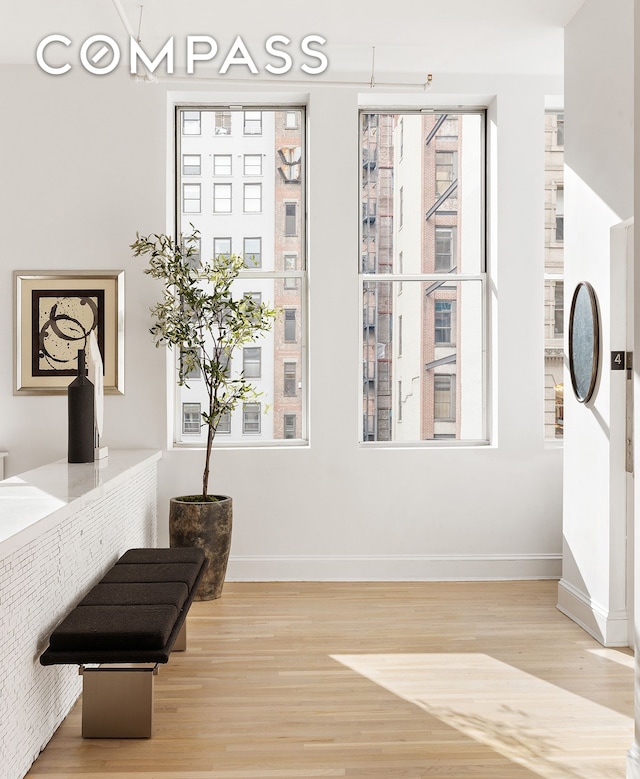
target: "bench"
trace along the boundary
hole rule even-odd
[[[207,566],[203,549],[174,547],[163,549],[132,549],[127,551],[52,632],[48,647],[40,657],[41,665],[77,664],[83,677],[82,734],[84,738],[150,738],[153,730],[153,677],[158,673],[158,665],[168,662],[171,652],[186,649],[186,617]]]

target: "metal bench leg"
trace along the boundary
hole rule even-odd
[[[172,651],[186,651],[187,645],[187,621],[185,620],[182,626],[174,644]]]
[[[154,689],[153,678],[158,672],[157,665],[153,667],[118,666],[81,667],[80,672],[83,677],[82,714],[82,737],[87,738],[151,738],[153,731]]]

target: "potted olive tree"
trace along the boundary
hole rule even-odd
[[[198,259],[199,232],[193,228],[178,241],[165,234],[137,235],[131,247],[134,255],[148,258],[148,265],[144,272],[163,283],[162,299],[150,310],[154,321],[150,331],[157,345],[175,347],[179,357],[179,383],[187,385],[188,375],[197,369],[203,380],[208,401],[202,415],[202,424],[207,433],[201,491],[197,494],[172,498],[170,502],[169,533],[171,546],[199,546],[205,550],[210,565],[196,596],[201,600],[218,598],[222,591],[231,541],[232,502],[229,496],[209,494],[210,463],[213,443],[221,419],[236,408],[239,403],[253,400],[260,395],[243,374],[234,374],[229,367],[236,349],[257,339],[271,329],[277,314],[275,310],[247,295],[234,295],[233,284],[246,264],[243,257],[236,255],[221,255],[201,263]]]

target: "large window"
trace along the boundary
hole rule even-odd
[[[545,227],[544,260],[545,309],[544,314],[544,432],[546,440],[557,440],[563,438],[564,368],[564,159],[564,114],[558,111],[548,111],[545,116]]]
[[[246,266],[235,283],[234,292],[239,297],[249,295],[282,311],[271,332],[258,341],[245,343],[234,351],[227,371],[234,377],[245,373],[260,394],[259,401],[244,403],[220,422],[218,444],[255,444],[277,441],[293,443],[307,440],[307,379],[306,346],[307,277],[305,232],[305,110],[299,107],[227,108],[202,106],[178,108],[176,126],[176,154],[177,232],[191,233],[190,223],[201,233],[202,263],[217,255],[242,254]],[[182,387],[176,383],[174,432],[176,444],[202,446],[205,441],[200,414],[207,409],[205,381],[195,380]],[[278,171],[291,156],[300,172],[293,178],[280,175]],[[210,178],[204,187],[193,181],[196,174]]]
[[[361,259],[360,278],[362,294],[362,438],[363,442],[420,443],[435,441],[482,443],[487,441],[485,218],[484,187],[485,130],[484,111],[387,112],[361,111]]]

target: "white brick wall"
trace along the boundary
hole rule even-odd
[[[42,535],[0,560],[0,779],[22,779],[73,705],[82,690],[77,666],[40,666],[38,657],[47,646],[50,633],[56,625],[127,548],[156,546],[157,533],[157,464],[154,460],[132,471],[132,477],[111,487],[107,484],[101,497],[84,504]]]

